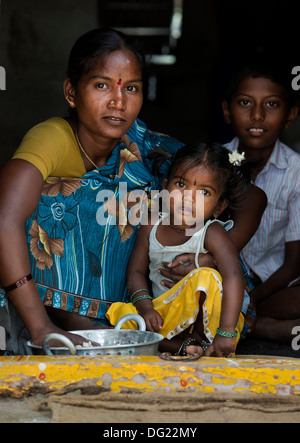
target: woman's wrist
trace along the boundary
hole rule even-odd
[[[42,346],[43,341],[45,337],[49,334],[57,332],[61,332],[50,320],[46,323],[48,324],[44,324],[39,327],[35,327],[33,331],[29,332],[33,343],[37,346]]]

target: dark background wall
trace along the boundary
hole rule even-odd
[[[221,142],[229,141],[232,135],[222,118],[220,105],[224,84],[224,74],[233,61],[240,55],[256,49],[281,53],[290,58],[294,66],[300,66],[299,18],[296,7],[297,3],[293,1],[243,0],[183,0],[183,14],[182,35],[171,52],[177,57],[176,64],[167,66],[150,65],[146,79],[144,106],[140,116],[151,129],[170,134],[186,142],[208,138]],[[149,7],[149,19],[152,27],[159,27],[163,18],[162,14],[151,15],[150,3],[163,6],[165,0],[108,1],[100,0],[2,0],[0,24],[0,65],[6,69],[6,91],[0,91],[0,164],[11,156],[26,131],[35,124],[54,115],[63,116],[67,109],[62,90],[68,54],[76,38],[88,30],[104,25],[118,26],[121,19],[128,25],[140,26],[143,18],[141,10],[142,5]],[[294,129],[283,138],[295,148],[299,149],[300,131],[298,122]],[[148,100],[148,78],[157,80],[155,101]],[[147,38],[146,42],[156,53],[160,43],[158,39]]]

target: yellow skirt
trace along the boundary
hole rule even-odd
[[[159,313],[164,321],[163,328],[158,332],[168,339],[171,339],[182,332],[195,322],[199,312],[199,305],[200,293],[204,292],[206,296],[203,306],[203,328],[208,342],[212,343],[220,322],[222,303],[223,288],[221,275],[215,270],[210,268],[200,268],[193,271],[189,274],[172,288],[157,298],[153,300],[153,306]],[[115,325],[120,318],[127,314],[132,313],[138,314],[136,307],[131,303],[122,303],[118,302],[111,305],[107,312],[106,316],[112,325]],[[237,344],[244,325],[244,316],[240,314],[237,329],[238,333]],[[123,325],[123,329],[137,329],[136,322],[130,321]]]

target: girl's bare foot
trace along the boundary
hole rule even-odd
[[[204,349],[200,346],[195,345],[191,345],[186,348],[186,353],[189,354],[199,354],[201,356],[205,355],[204,354]]]

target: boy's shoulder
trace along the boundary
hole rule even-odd
[[[297,165],[300,165],[300,153],[299,153],[281,141],[279,141],[280,151],[286,156],[287,160],[294,161],[295,161]]]
[[[300,182],[300,154],[282,142],[278,140],[277,147],[277,152],[274,157],[272,156],[274,164],[281,169],[285,169],[287,174],[292,177],[298,182]]]
[[[280,182],[282,186],[286,187],[286,192],[289,192],[293,195],[300,193],[300,154],[295,151],[284,143],[279,141],[277,145],[277,151],[273,157],[274,151],[271,157],[272,158],[272,162],[275,167],[272,168],[271,176],[274,180],[277,175],[281,177]]]

